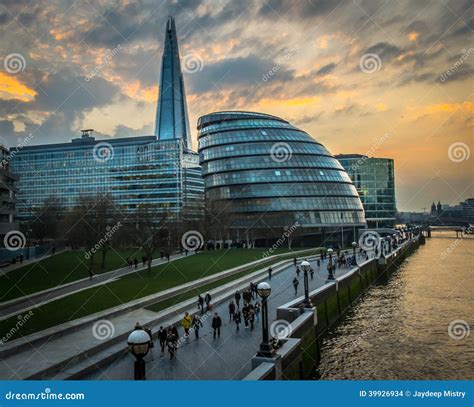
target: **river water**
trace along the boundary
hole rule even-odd
[[[474,331],[474,297],[474,235],[457,240],[454,232],[434,232],[432,236],[387,279],[375,283],[348,312],[341,323],[333,329],[323,342],[321,350],[321,360],[316,377],[320,379],[401,380],[450,380],[474,379]]]

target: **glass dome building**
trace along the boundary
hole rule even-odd
[[[252,240],[278,238],[282,229],[298,229],[299,239],[310,240],[314,243],[333,241],[351,243],[358,227],[365,227],[364,210],[357,191],[343,167],[324,146],[313,139],[310,135],[278,117],[260,113],[233,111],[223,111],[209,114],[198,118],[198,137],[200,162],[203,172],[207,205],[218,205],[226,214],[230,229],[252,234]]]

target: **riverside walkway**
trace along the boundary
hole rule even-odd
[[[229,321],[228,304],[233,297],[234,291],[227,293],[228,300],[224,301],[216,306],[210,314],[204,315],[203,327],[200,331],[200,339],[196,340],[193,333],[188,340],[183,340],[183,328],[178,329],[183,344],[179,347],[176,356],[173,360],[169,360],[169,354],[165,348],[165,354],[161,354],[159,343],[156,339],[153,353],[146,356],[147,365],[147,380],[184,380],[203,379],[214,380],[218,379],[235,380],[241,379],[251,371],[251,360],[258,350],[262,337],[261,321],[256,323],[253,331],[245,329],[243,320],[238,333],[234,323]],[[304,295],[303,271],[300,273],[299,280],[298,294],[295,296],[292,280],[296,277],[295,268],[292,264],[273,276],[271,282],[272,292],[268,302],[269,312],[269,322],[270,330],[276,315],[276,308],[296,298]],[[104,368],[99,369],[83,378],[94,380],[128,380],[133,379],[133,357],[127,353]],[[320,271],[318,271],[315,260],[310,262],[312,267],[315,271],[313,280],[309,279],[309,289],[313,290],[324,285],[327,278],[327,260],[321,263]],[[221,337],[214,340],[211,325],[213,312],[218,312],[222,319]],[[354,268],[337,268],[336,278],[350,272]],[[188,309],[191,315],[197,312],[196,307]],[[136,321],[130,320],[131,329]],[[166,327],[168,325],[165,321],[162,325]],[[268,281],[268,277],[260,280]],[[174,321],[170,320],[169,325]]]
[[[99,274],[95,274],[93,279],[85,278],[36,293],[34,293],[0,304],[0,320],[7,317],[23,311],[27,311],[32,308],[71,294],[112,281],[126,275],[147,269],[147,266],[142,266],[141,262],[137,269],[126,267]],[[152,260],[152,267],[169,262],[166,259],[158,259]],[[170,262],[186,256],[183,254],[175,254],[170,256]],[[188,256],[192,255],[194,253],[189,253]]]

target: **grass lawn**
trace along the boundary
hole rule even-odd
[[[6,301],[81,279],[88,276],[88,261],[84,257],[84,251],[69,251],[62,252],[34,263],[29,264],[12,271],[3,276],[0,276],[0,302]],[[101,258],[101,253],[95,254],[95,263],[94,272],[98,274],[117,269],[125,266],[125,259],[128,257],[136,257],[140,262],[142,256],[141,249],[132,249],[122,250],[110,250],[107,254],[104,270],[100,268]]]
[[[14,334],[13,338],[26,335],[60,324],[76,319],[173,287],[241,265],[261,258],[265,249],[233,249],[226,251],[218,251],[204,252],[155,267],[149,273],[145,271],[127,275],[116,281],[86,290],[32,309],[34,315]],[[153,305],[148,308],[157,311],[163,309],[198,294],[196,289]],[[198,290],[205,291],[235,279],[263,267],[259,265],[251,268],[236,275],[222,279]],[[18,320],[17,315],[0,322],[0,339],[15,326]],[[308,249],[308,255],[316,253],[316,249]],[[283,249],[275,252],[275,254],[289,252]],[[292,258],[294,254],[290,252],[285,258]],[[269,260],[265,264],[271,264],[275,261]]]

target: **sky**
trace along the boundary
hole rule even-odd
[[[332,153],[358,153],[378,157],[389,157],[395,160],[397,206],[400,211],[421,211],[439,200],[444,204],[455,204],[474,195],[473,94],[474,80],[473,3],[469,0],[350,0],[184,1],[53,1],[1,0],[0,5],[0,143],[9,146],[66,142],[80,135],[80,128],[94,128],[96,138],[153,135],[160,66],[166,22],[169,15],[175,17],[194,145],[196,149],[196,122],[201,115],[220,110],[249,110],[277,115],[306,131]]]

